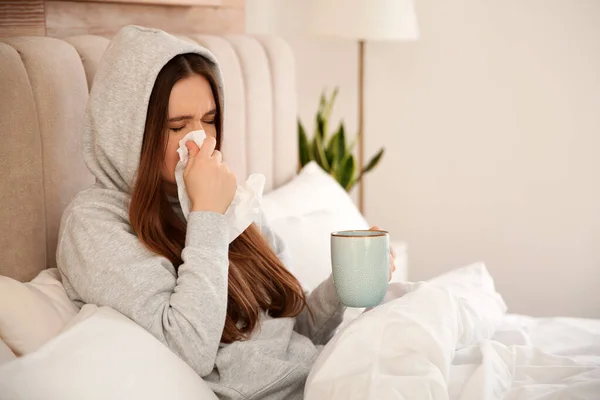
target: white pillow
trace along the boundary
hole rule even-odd
[[[170,398],[182,400],[217,399],[204,381],[182,360],[143,328],[111,308],[85,305],[69,328],[51,340],[37,351],[0,366],[0,399],[57,400],[161,400]]]
[[[451,270],[429,279],[428,282],[436,286],[447,288],[452,290],[460,295],[474,291],[479,291],[489,293],[496,293],[495,284],[493,279],[487,268],[483,262],[475,262],[475,263]]]
[[[348,194],[337,182],[314,162],[306,165],[298,175],[289,183],[267,194],[262,200],[262,209],[273,231],[281,237],[287,246],[292,263],[291,267],[300,282],[307,288],[314,288],[331,274],[330,253],[330,235],[333,231],[353,229],[369,229],[368,225]]]
[[[17,356],[27,354],[36,350],[50,339],[59,333],[72,318],[79,312],[79,308],[70,300],[63,287],[58,269],[45,269],[35,278],[31,282],[23,283],[4,276],[0,276],[0,337]]]

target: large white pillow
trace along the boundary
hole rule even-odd
[[[182,360],[143,328],[111,308],[85,305],[66,330],[48,342],[37,351],[0,366],[0,400],[26,399],[31,400],[152,400],[175,399],[182,400],[217,399],[204,381]]]
[[[79,312],[79,308],[70,300],[63,287],[58,270],[54,268],[44,270],[30,282],[23,283],[4,276],[0,276],[0,337],[16,355],[27,354],[34,351],[60,332],[71,319]]]
[[[287,184],[269,193],[263,198],[262,207],[265,215],[271,227],[286,243],[291,260],[294,273],[302,284],[309,289],[315,287],[331,274],[330,253],[330,234],[334,231],[352,229],[368,229],[369,226],[345,190],[338,184],[336,180],[320,168],[316,163],[312,162],[306,165],[298,175]]]

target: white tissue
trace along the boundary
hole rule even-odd
[[[229,244],[233,241],[260,217],[260,205],[265,184],[265,177],[261,174],[251,174],[243,185],[238,185],[234,198],[225,215],[229,230]],[[185,144],[189,141],[193,141],[200,147],[207,136],[203,130],[197,130],[189,133],[182,138],[179,143],[179,147],[177,151],[180,159],[176,166],[175,175],[178,192],[178,196],[184,217],[187,221],[190,211],[190,200],[188,196],[183,177],[183,173],[189,157],[188,150]]]

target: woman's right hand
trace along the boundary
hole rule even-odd
[[[189,159],[184,171],[183,177],[191,204],[191,211],[206,211],[224,214],[227,210],[235,195],[237,184],[235,176],[222,161],[222,156],[220,151],[216,150],[216,140],[211,137],[207,137],[200,148],[194,143],[190,141],[186,143],[189,153]]]

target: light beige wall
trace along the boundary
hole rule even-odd
[[[293,46],[297,64],[296,72],[299,92],[298,104],[299,108],[299,115],[311,135],[313,128],[320,95],[325,88],[330,95],[336,86],[340,88],[331,119],[337,124],[342,119],[349,134],[355,134],[357,127],[357,106],[358,46],[352,42],[330,38],[317,40],[311,38],[289,37],[285,39]]]
[[[539,315],[567,315],[600,317],[600,103],[600,3],[596,0],[457,0],[453,1],[417,0],[416,4],[422,39],[413,43],[369,43],[367,49],[367,112],[366,119],[367,153],[384,143],[388,152],[380,168],[367,180],[367,218],[388,228],[397,239],[405,239],[409,246],[410,280],[419,280],[477,260],[485,260],[512,312]],[[313,111],[319,85],[338,83],[346,97],[340,111],[349,119],[355,119],[355,47],[345,42],[322,44],[316,39],[289,39],[297,52],[301,116]]]
[[[600,2],[593,0],[478,1],[474,0],[437,1],[423,0],[417,3],[423,39],[413,45],[391,44],[370,44],[368,59],[368,146],[372,149],[380,142],[386,143],[391,155],[368,183],[368,217],[388,221],[391,231],[410,243],[411,279],[422,279],[474,260],[485,260],[512,311],[540,315],[563,314],[600,317],[600,93]]]
[[[309,0],[246,0],[246,27],[248,32],[255,34],[275,33],[284,37],[291,45],[294,51],[297,66],[296,71],[297,78],[299,115],[311,135],[314,128],[314,120],[318,105],[320,95],[325,88],[330,93],[337,85],[340,89],[331,120],[338,122],[343,118],[348,132],[356,132],[357,122],[358,46],[354,42],[335,38],[311,37],[307,35],[310,13]]]

